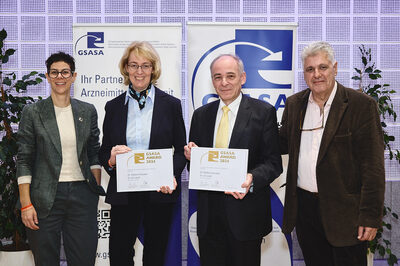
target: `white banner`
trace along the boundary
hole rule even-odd
[[[188,57],[189,113],[190,117],[195,109],[205,104],[218,99],[212,84],[210,70],[210,65],[213,59],[221,54],[229,53],[238,55],[243,61],[247,78],[242,90],[243,93],[255,98],[266,101],[275,106],[280,122],[286,99],[293,93],[295,62],[295,48],[297,23],[265,23],[261,24],[247,23],[188,23]],[[280,188],[281,184],[285,183],[286,167],[283,174],[271,184],[271,201],[273,224],[273,231],[263,239],[261,265],[291,265],[291,238],[282,234],[281,230],[284,198],[284,188]],[[195,233],[196,209],[193,198],[195,194],[190,192],[189,213],[189,228],[188,265],[198,265],[198,241]]]
[[[78,75],[74,85],[74,97],[95,105],[98,113],[99,128],[101,129],[104,117],[104,104],[127,90],[127,86],[123,85],[123,79],[119,70],[119,62],[126,47],[133,41],[147,41],[151,43],[160,55],[162,72],[157,87],[181,100],[181,41],[182,29],[180,24],[92,24],[74,24],[73,32],[74,57],[76,61],[76,71]],[[96,265],[109,265],[108,252],[109,224],[110,220],[109,212],[110,206],[104,202],[104,197],[100,197],[98,215],[99,237]],[[136,241],[135,248],[136,252],[135,265],[142,265],[142,246],[141,241]],[[108,176],[104,170],[102,176],[102,185],[106,190],[108,183]]]

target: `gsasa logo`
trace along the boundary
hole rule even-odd
[[[89,56],[104,55],[104,53],[102,49],[104,48],[104,32],[88,32],[88,33],[78,38],[78,39],[75,43],[75,51],[78,55]]]

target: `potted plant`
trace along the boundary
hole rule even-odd
[[[383,119],[390,117],[396,122],[397,115],[393,108],[393,104],[390,96],[396,92],[393,90],[389,89],[390,84],[380,84],[381,74],[382,71],[377,68],[375,62],[372,61],[371,49],[366,49],[364,45],[359,46],[362,63],[362,67],[353,69],[358,73],[352,77],[352,79],[358,81],[360,91],[369,95],[377,101],[379,113]],[[390,220],[393,219],[398,219],[398,215],[390,208],[384,205],[383,215],[384,219],[380,228],[379,228],[375,239],[369,242],[369,252],[373,255],[377,250],[379,255],[387,258],[388,265],[392,266],[398,262],[397,256],[391,252],[391,241],[385,238],[383,233],[385,229],[391,231],[392,227]],[[382,125],[384,138],[385,148],[388,151],[390,160],[395,159],[400,163],[400,150],[392,150],[390,143],[394,141],[395,137],[389,134],[385,129],[387,126],[383,120]]]
[[[26,238],[25,227],[22,222],[20,216],[20,211],[16,207],[18,199],[18,186],[16,176],[17,137],[15,127],[20,120],[23,107],[27,104],[33,103],[35,100],[31,97],[22,95],[27,91],[28,86],[39,84],[45,76],[34,71],[22,77],[22,79],[17,79],[17,74],[13,72],[3,72],[4,65],[8,62],[10,57],[15,53],[15,49],[5,49],[4,42],[7,37],[7,33],[4,29],[0,31],[0,89],[1,93],[0,98],[0,250],[1,254],[0,259],[0,265],[11,265],[2,263],[1,259],[4,259],[4,251],[16,251],[29,250]]]

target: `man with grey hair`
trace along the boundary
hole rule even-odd
[[[200,255],[201,266],[259,266],[260,264],[262,238],[272,230],[272,225],[269,184],[282,173],[282,169],[276,113],[274,107],[265,102],[245,96],[240,91],[247,78],[241,60],[235,55],[226,54],[217,57],[211,64],[211,76],[213,85],[220,99],[196,109],[191,120],[189,143],[185,148],[185,157],[190,160],[191,147],[207,147],[248,149],[248,160],[247,175],[242,187],[246,189],[245,193],[233,191],[220,192],[210,191],[198,191],[197,233],[199,237]]]
[[[315,42],[304,48],[302,56],[304,75],[308,88],[292,96],[287,99],[280,129],[281,151],[285,154],[289,154],[283,228],[283,233],[290,233],[296,226],[296,232],[306,265],[347,265],[351,266],[366,265],[367,241],[373,240],[382,221],[385,182],[383,134],[376,102],[370,97],[358,91],[344,87],[335,80],[337,73],[337,65],[332,47],[327,42]]]

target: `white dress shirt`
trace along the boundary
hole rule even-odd
[[[242,96],[241,92],[240,94],[233,102],[228,105],[229,110],[228,112],[229,126],[229,130],[228,137],[229,135],[228,142],[228,147],[229,145],[233,129],[236,119]],[[215,142],[219,125],[223,114],[223,112],[222,108],[227,105],[221,100],[220,101],[220,102],[217,113],[214,131],[213,146],[214,148],[215,146]]]
[[[310,93],[307,106],[303,124],[303,129],[319,128],[323,122],[324,128],[322,128],[310,131],[303,131],[302,130],[298,164],[298,177],[297,186],[305,190],[312,192],[318,192],[316,173],[316,167],[321,141],[324,131],[325,125],[329,115],[330,108],[337,90],[337,85],[336,81],[334,87],[326,103],[325,103],[323,111],[324,115],[320,112],[320,108],[317,103],[313,100],[312,93]],[[324,121],[321,120],[324,116]]]

